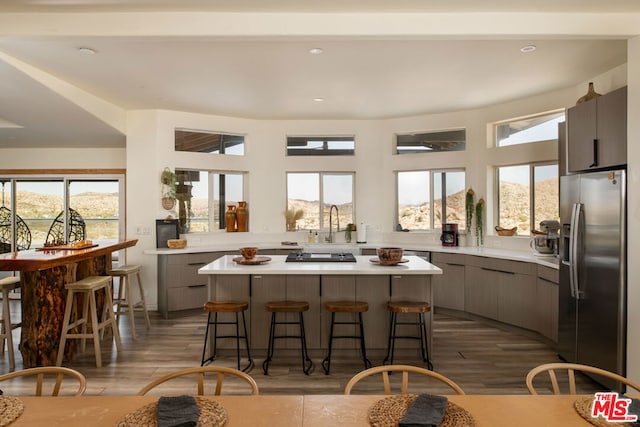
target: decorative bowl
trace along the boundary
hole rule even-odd
[[[499,226],[496,226],[495,229],[498,235],[501,236],[511,236],[515,235],[517,231],[517,227],[514,227],[510,229],[503,228]]]
[[[240,247],[240,252],[244,259],[248,260],[252,260],[256,255],[258,251],[258,247],[242,247],[241,249]]]
[[[398,263],[402,260],[403,252],[403,248],[395,247],[382,247],[376,249],[380,265],[394,265]]]
[[[182,249],[186,247],[187,241],[186,239],[168,239],[167,242],[167,246],[172,249]]]

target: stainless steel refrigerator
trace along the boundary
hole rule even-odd
[[[558,352],[560,357],[566,361],[594,366],[614,372],[624,376],[626,363],[626,177],[624,170],[594,172],[565,176],[560,178],[560,217],[561,221]],[[620,392],[615,384],[599,378],[599,383]]]

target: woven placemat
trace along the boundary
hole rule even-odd
[[[24,410],[24,403],[19,399],[15,397],[7,396],[0,396],[0,426],[6,426],[10,424],[22,414]]]
[[[610,422],[601,417],[594,418],[591,414],[593,401],[594,401],[594,396],[590,396],[586,397],[582,397],[574,401],[574,407],[577,413],[583,418],[592,424],[598,427],[629,427],[632,425],[630,423]]]
[[[228,419],[226,410],[217,402],[209,398],[198,396],[194,396],[200,412],[197,427],[221,427],[225,425]],[[117,427],[157,427],[157,417],[158,401],[146,405],[128,414],[116,423]]]
[[[404,395],[394,395],[380,400],[369,409],[369,422],[374,427],[388,427],[397,426],[417,397],[417,394],[408,394]],[[443,420],[440,424],[440,427],[471,427],[475,426],[475,422],[471,414],[461,407],[449,401],[447,407]]]

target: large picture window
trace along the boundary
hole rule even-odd
[[[497,167],[496,172],[498,211],[497,225],[506,228],[517,227],[517,235],[529,235],[532,229],[537,229],[540,222],[547,219],[559,220],[559,190],[558,167],[556,163],[538,164],[533,163],[520,165]]]
[[[176,169],[177,183],[177,207],[181,233],[194,232],[207,232],[226,227],[224,213],[228,204],[237,206],[239,201],[245,200],[243,187],[244,183],[244,174],[240,172],[206,171],[199,171],[180,169]]]
[[[459,228],[464,229],[465,217],[464,203],[465,187],[465,172],[461,170],[420,170],[416,171],[397,171],[397,220],[396,231],[425,230],[440,230],[443,223],[459,223]]]
[[[355,175],[351,172],[346,173],[332,172],[302,172],[298,173],[290,172],[287,176],[287,215],[294,215],[298,214],[299,218],[294,225],[288,225],[287,229],[293,232],[292,228],[325,231],[329,231],[329,223],[330,215],[333,222],[334,232],[339,224],[341,230],[345,229],[346,225],[354,222],[354,185]],[[333,206],[333,211],[329,214]]]

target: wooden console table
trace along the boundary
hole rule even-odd
[[[24,368],[55,365],[65,307],[66,295],[65,284],[93,275],[107,275],[111,268],[112,252],[131,247],[138,243],[136,239],[107,242],[101,242],[95,247],[77,250],[30,250],[0,254],[0,271],[20,271],[21,283],[22,288],[21,292],[22,324],[20,346]],[[69,343],[65,352],[65,359],[72,359],[75,353],[75,343]]]

